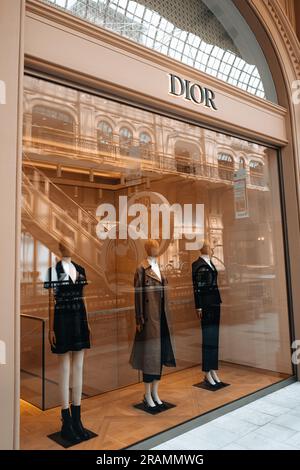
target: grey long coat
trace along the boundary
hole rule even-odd
[[[167,279],[161,272],[161,281],[152,269],[147,259],[138,266],[134,277],[135,299],[135,305],[136,325],[142,325],[142,331],[136,333],[130,359],[130,363],[134,369],[138,369],[147,374],[160,375],[162,365],[172,367],[176,366],[172,342],[172,336],[170,332],[167,291]],[[162,322],[161,315],[165,315],[165,320],[163,329],[161,328]]]

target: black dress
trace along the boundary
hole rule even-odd
[[[83,296],[83,289],[87,282],[84,268],[77,264],[72,262],[76,269],[77,277],[75,283],[64,271],[60,260],[55,267],[57,279],[53,280],[52,272],[52,268],[48,269],[47,281],[43,284],[46,289],[53,288],[55,301],[54,316],[54,331],[56,339],[56,345],[51,348],[52,352],[58,354],[63,354],[69,351],[77,351],[90,348],[90,338],[86,311]]]

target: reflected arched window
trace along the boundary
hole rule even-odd
[[[245,161],[243,157],[240,157],[239,160],[239,169],[245,169],[246,166]]]
[[[120,130],[119,134],[120,152],[123,155],[129,155],[133,144],[133,136],[132,131],[128,128],[123,126]]]
[[[220,153],[218,156],[218,174],[220,179],[231,181],[233,180],[234,167],[234,163],[233,158],[229,155],[225,153]]]
[[[75,142],[75,123],[72,115],[61,110],[47,107],[42,105],[38,105],[33,108],[32,115],[32,136],[34,144],[41,145],[59,143],[73,146]]]
[[[146,132],[141,132],[139,136],[140,144],[145,145],[150,144],[152,140],[150,134],[149,134]]]
[[[151,156],[152,148],[152,139],[149,133],[145,132],[141,132],[139,136],[140,153],[142,158],[148,158]]]
[[[105,121],[101,121],[98,125],[97,130],[97,146],[99,151],[103,151],[105,152],[109,151],[112,147],[113,137],[113,130],[110,124]]]
[[[264,186],[264,167],[262,162],[251,160],[249,164],[250,170],[250,180],[251,184],[258,186]]]

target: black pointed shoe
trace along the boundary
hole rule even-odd
[[[156,400],[153,399],[153,400],[155,404],[159,409],[159,410],[163,410],[167,409],[167,407],[165,403],[163,401],[160,405]]]
[[[160,411],[157,405],[153,406],[155,407],[150,406],[146,399],[146,398],[144,395],[143,401],[143,405],[146,411],[149,411],[155,413],[159,411]]]
[[[72,417],[73,427],[76,433],[77,433],[81,440],[87,440],[91,437],[90,436],[88,432],[83,426],[82,422],[81,421],[81,406],[79,405],[80,406],[71,405],[71,409]]]
[[[219,381],[221,382],[216,382],[216,383],[219,388],[223,388],[225,386],[223,381]]]
[[[206,377],[204,377],[204,383],[208,386],[214,389],[214,388],[218,388],[218,387],[217,383],[213,384],[212,385]]]
[[[61,437],[65,440],[71,443],[76,444],[82,441],[80,437],[76,432],[73,426],[73,421],[70,412],[69,408],[67,409],[62,409],[61,412],[62,420]]]

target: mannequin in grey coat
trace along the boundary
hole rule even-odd
[[[159,243],[155,240],[148,240],[145,244],[145,249],[148,256],[138,267],[134,275],[135,303],[136,333],[130,360],[132,367],[143,372],[143,378],[145,389],[144,406],[152,408],[160,408],[164,406],[158,395],[158,387],[161,376],[163,366],[174,367],[176,366],[169,324],[169,318],[167,292],[167,278],[161,273],[157,260],[159,249]]]

